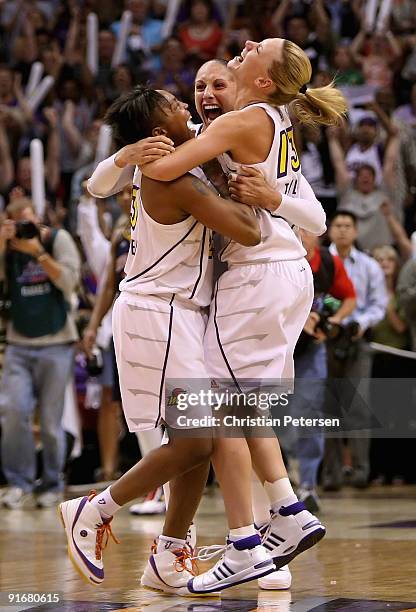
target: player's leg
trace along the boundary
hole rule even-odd
[[[141,300],[137,303],[136,297],[121,295],[116,302],[113,311],[114,337],[123,403],[123,408],[129,428],[144,429],[157,426],[164,415],[164,385],[170,362],[181,362],[172,358],[172,348],[175,344],[176,337],[185,331],[187,353],[191,363],[199,359],[203,364],[202,345],[203,332],[202,317],[198,320],[201,328],[195,329],[194,325],[196,313],[187,314],[185,323],[179,324],[184,315],[163,302]],[[61,512],[67,536],[71,557],[84,578],[94,584],[102,582],[104,575],[102,559],[102,542],[106,531],[111,533],[110,522],[114,514],[125,504],[179,475],[190,471],[195,467],[208,461],[212,450],[211,432],[199,432],[200,437],[172,437],[167,444],[154,449],[117,481],[99,495],[75,499],[61,504]],[[139,368],[145,370],[147,376],[140,378],[137,373]]]
[[[222,490],[230,531],[224,553],[219,561],[208,571],[193,579],[191,589],[199,592],[225,588],[260,577],[274,570],[269,558],[261,544],[261,539],[255,528],[253,521],[251,494],[251,462],[249,450],[245,437],[228,437],[225,430],[222,438],[218,437],[214,442],[213,464]],[[240,271],[235,269],[226,273],[219,279],[211,308],[210,317],[205,338],[205,352],[208,371],[212,377],[225,383],[225,388],[237,389],[235,382],[237,377],[232,368],[234,358],[242,351],[252,352],[253,347],[249,345],[242,347],[242,341],[248,336],[250,341],[255,343],[257,338],[246,328],[244,314],[246,310],[243,296],[242,303],[234,295],[241,286],[243,292],[254,280],[240,277]],[[209,546],[204,557],[209,559]],[[254,285],[259,283],[261,279],[255,279]]]
[[[278,569],[287,564],[298,554],[311,547],[324,536],[325,530],[319,520],[307,511],[303,503],[298,500],[290,482],[284,465],[279,443],[272,433],[269,437],[257,438],[252,436],[248,441],[252,456],[253,466],[260,480],[264,485],[270,504],[272,514],[268,529],[263,540],[265,546],[271,553]],[[264,285],[278,282],[280,299],[267,305],[266,312],[273,317],[274,322],[269,336],[276,347],[276,358],[264,370],[264,379],[274,378],[272,372],[279,372],[283,388],[289,385],[294,376],[293,351],[311,307],[313,289],[310,279],[310,269],[298,262],[278,262],[268,266]],[[270,291],[264,291],[265,296],[270,295]],[[304,278],[306,270],[309,276]],[[281,365],[283,355],[283,368]]]

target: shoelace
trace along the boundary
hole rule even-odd
[[[198,553],[192,559],[203,561],[207,561],[220,556],[226,551],[227,545],[212,545],[210,546],[202,547],[198,549]]]
[[[274,518],[275,514],[271,513],[271,519],[269,523],[264,527],[266,528],[262,528],[260,532],[261,538],[261,542],[262,544],[267,541],[268,538],[272,530],[272,519]]]
[[[179,572],[187,571],[194,576],[197,574],[197,565],[196,558],[192,556],[192,555],[188,549],[184,547],[184,548],[173,551],[176,557],[174,565],[176,571]],[[192,566],[190,567],[185,563],[189,560]]]
[[[113,533],[110,525],[112,518],[96,526],[97,532],[96,537],[95,554],[96,560],[101,560],[103,550],[107,547],[110,536],[116,544],[119,544],[120,542]],[[96,490],[90,490],[88,497],[88,501],[91,501],[97,494]],[[105,542],[104,539],[104,534],[105,536]]]
[[[171,551],[175,554],[176,558],[174,565],[176,571],[179,572],[187,571],[195,576],[198,571],[197,562],[197,558],[193,554],[193,550],[187,543],[182,549],[178,549]],[[157,554],[157,539],[155,539],[152,544],[151,549],[152,554]],[[191,564],[191,568],[185,563],[189,560]]]
[[[120,543],[112,531],[110,523],[112,519],[109,520],[103,523],[97,528],[96,542],[95,551],[96,560],[101,560],[102,556],[102,552],[107,546],[110,536],[116,544]],[[103,539],[105,535],[105,540]]]

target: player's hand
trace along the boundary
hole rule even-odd
[[[95,329],[88,327],[84,330],[82,342],[83,340],[83,348],[88,358],[92,355],[92,350],[95,344],[96,338],[96,334],[97,336]]]
[[[121,149],[115,156],[115,162],[116,166],[123,168],[128,165],[138,166],[142,166],[157,160],[162,157],[171,153],[175,150],[173,140],[161,135],[147,138],[126,146]]]
[[[229,177],[229,190],[231,198],[248,205],[275,211],[281,203],[281,195],[269,185],[260,171],[252,167],[242,166],[237,174],[232,173]]]

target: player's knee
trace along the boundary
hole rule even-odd
[[[196,439],[192,439],[189,450],[189,456],[192,462],[195,466],[205,462],[209,461],[212,455],[213,449],[213,443],[212,438],[200,438]]]

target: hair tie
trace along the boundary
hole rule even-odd
[[[299,90],[299,92],[305,95],[307,91],[307,86],[305,83]]]

